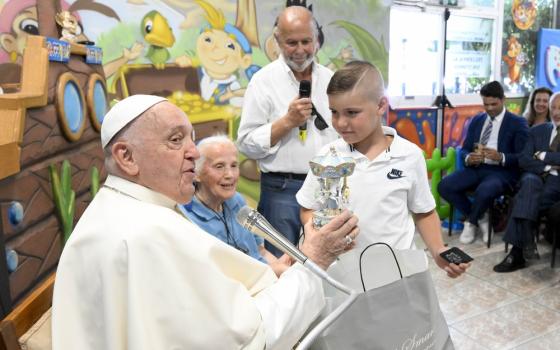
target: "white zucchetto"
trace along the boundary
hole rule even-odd
[[[164,101],[168,101],[167,99],[159,96],[147,95],[132,95],[120,101],[112,107],[103,119],[101,130],[101,142],[102,148],[105,148],[106,146],[118,132],[148,109],[156,104]]]

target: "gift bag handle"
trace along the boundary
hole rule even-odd
[[[374,243],[367,246],[361,253],[359,259],[359,269],[360,277],[364,293],[365,291],[366,293],[366,289],[363,277],[362,266],[362,259],[364,254],[367,250],[373,246],[379,245],[383,245],[387,247],[390,251],[394,258],[401,279],[403,278],[403,274],[402,273],[401,268],[395,254],[394,250],[387,244],[383,242],[377,242],[379,243]]]

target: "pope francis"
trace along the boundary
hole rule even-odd
[[[135,95],[118,102],[105,116],[101,131],[101,141],[105,154],[105,165],[109,174],[105,183],[82,216],[64,249],[58,266],[53,301],[52,341],[54,350],[247,349],[291,349],[325,304],[320,280],[299,264],[293,264],[278,279],[268,266],[223,243],[190,222],[176,209],[176,204],[189,202],[193,194],[194,161],[200,156],[192,140],[193,128],[183,111],[163,98],[145,95]],[[352,239],[358,234],[357,218],[346,211],[322,229],[316,231],[309,223],[305,228],[306,238],[300,249],[312,260],[325,269],[342,253],[353,247]]]

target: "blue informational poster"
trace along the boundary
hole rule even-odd
[[[86,50],[86,63],[91,64],[102,64],[103,53],[101,48],[93,46],[87,46]]]
[[[540,29],[538,35],[538,39],[536,63],[536,71],[535,75],[536,79],[536,87],[547,87],[555,92],[560,91],[560,30],[552,29]]]
[[[68,62],[70,58],[71,49],[70,48],[70,43],[51,38],[47,38],[46,43],[49,54],[49,60],[59,62]]]

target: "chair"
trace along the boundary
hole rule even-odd
[[[52,299],[54,286],[55,274],[53,273],[43,282],[13,310],[0,323],[0,350],[22,350],[23,348],[20,344],[21,337],[26,334],[26,340],[30,340],[33,336],[26,333],[32,328],[43,335],[47,334],[47,338],[40,347],[33,347],[33,349],[50,349],[50,331],[43,327],[50,327],[50,318],[48,314],[43,317],[44,314],[50,312],[50,308],[52,304]],[[36,324],[38,320],[44,321],[39,327]],[[32,346],[26,346],[25,349],[32,350]]]
[[[491,244],[491,240],[493,235],[494,227],[495,216],[496,212],[502,211],[506,213],[505,219],[509,218],[511,211],[511,203],[513,199],[514,193],[513,191],[508,191],[500,196],[494,199],[492,207],[488,211],[489,218],[488,223],[489,227],[488,228],[488,240],[487,247],[490,248]]]
[[[489,231],[488,237],[487,248],[490,248],[493,232],[494,212],[498,210],[499,207],[504,206],[509,216],[509,213],[511,209],[510,203],[512,199],[514,194],[512,191],[509,191],[494,199],[492,206],[488,210],[488,214],[489,218],[488,223],[488,233]],[[453,210],[451,207],[450,212],[448,234],[450,237],[452,234]],[[506,247],[506,253],[507,251],[507,245]]]

